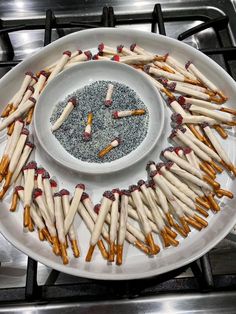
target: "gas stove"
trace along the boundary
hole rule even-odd
[[[98,281],[75,277],[60,273],[32,260],[16,249],[0,235],[0,312],[37,312],[56,313],[63,311],[67,313],[78,310],[81,314],[95,311],[99,313],[115,313],[119,312],[142,313],[198,313],[236,313],[236,245],[231,234],[207,254],[195,262],[182,268],[163,275],[143,280],[118,282],[114,281]],[[131,5],[124,1],[97,1],[96,3],[84,1],[45,1],[16,0],[11,2],[0,1],[0,73],[1,77],[22,60],[52,41],[69,33],[95,27],[127,27],[151,32],[155,32],[181,40],[208,55],[224,68],[235,80],[236,78],[236,3],[230,0],[166,1],[162,1],[158,4],[153,1],[132,1]]]

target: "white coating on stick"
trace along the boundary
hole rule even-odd
[[[198,157],[208,162],[212,161],[211,160],[211,158],[195,144],[183,133],[179,130],[177,130],[176,135],[186,146],[191,148],[196,154]]]
[[[190,95],[203,100],[209,100],[210,98],[211,97],[207,94],[197,90],[190,88],[189,88],[178,83],[176,83],[175,87],[175,91],[181,93],[181,94]]]
[[[1,131],[7,127],[7,126],[13,122],[22,115],[26,112],[32,107],[34,106],[34,102],[29,99],[20,107],[10,115],[3,120],[0,125],[0,131]]]
[[[29,98],[30,97],[31,97],[33,93],[32,90],[28,89],[25,93],[21,101],[18,106],[19,107],[23,105]]]
[[[182,81],[182,83],[185,79],[183,75],[174,73],[167,72],[160,69],[158,69],[154,67],[150,67],[149,72],[151,74],[152,74],[157,77],[164,77],[171,80]]]
[[[44,201],[42,197],[43,196],[40,196],[36,197],[36,203],[37,203],[41,213],[43,217],[49,232],[52,237],[55,237],[57,235],[55,226],[51,220],[48,210]]]
[[[232,163],[229,158],[224,149],[220,143],[217,138],[212,131],[209,126],[208,126],[204,128],[204,130],[207,136],[211,142],[213,146],[221,158],[226,164],[231,165]]]
[[[69,211],[66,217],[65,218],[64,225],[65,235],[68,233],[69,229],[73,222],[78,206],[80,202],[81,197],[84,190],[78,187],[76,188],[75,189],[74,196],[71,203]]]
[[[112,99],[112,95],[114,87],[114,85],[110,83],[109,82],[106,96],[105,101],[111,100]]]
[[[31,75],[25,75],[25,77],[19,90],[16,94],[16,96],[13,103],[14,108],[17,108],[26,90],[30,83],[32,78]]]
[[[229,122],[234,122],[233,115],[228,113],[211,110],[194,105],[191,105],[190,109],[189,110],[194,113],[196,113],[210,117],[210,118],[218,120],[226,123]]]
[[[187,114],[186,112],[179,103],[175,100],[171,102],[170,105],[173,110],[177,113],[181,114],[183,117]]]
[[[146,235],[148,235],[151,231],[151,225],[150,227],[149,221],[146,215],[142,200],[139,194],[140,193],[138,190],[134,190],[136,191],[131,192],[132,198],[134,202],[135,206],[137,210],[138,215],[145,234]]]
[[[173,164],[169,171],[171,171],[178,175],[178,176],[182,177],[187,180],[197,185],[210,191],[211,191],[211,187],[205,182],[198,177],[197,177],[194,175],[179,167],[178,166],[177,164]]]
[[[9,172],[13,173],[16,167],[23,150],[25,145],[25,143],[27,139],[27,135],[23,134],[21,134],[17,144],[16,146],[10,162],[9,167]]]
[[[71,57],[66,54],[63,54],[61,58],[58,62],[57,64],[51,73],[47,81],[48,84],[63,68],[70,58]]]
[[[187,131],[185,133],[188,138],[195,144],[200,148],[213,159],[219,162],[220,162],[220,158],[217,153],[194,136],[191,131],[187,128],[186,127]]]
[[[63,213],[61,200],[61,196],[56,196],[54,197],[55,207],[55,215],[56,227],[59,240],[60,243],[62,244],[66,242],[64,228],[64,217]]]
[[[32,195],[34,187],[34,181],[35,169],[28,169],[26,170],[27,174],[25,181],[24,194],[24,208],[26,205],[30,206],[32,201]],[[24,172],[25,174],[25,171]]]
[[[105,221],[107,215],[110,209],[112,202],[111,200],[106,197],[103,197],[101,205],[97,219],[92,233],[90,241],[90,245],[95,245],[98,241],[99,237],[101,234],[103,225]]]
[[[114,193],[115,201],[112,202],[111,211],[111,218],[110,229],[109,236],[110,234],[110,239],[111,243],[114,243],[116,239],[117,235],[117,229],[118,221],[119,211],[118,213],[119,207],[119,195],[118,193]]]
[[[43,187],[46,203],[48,207],[49,211],[49,213],[53,222],[55,221],[55,213],[54,204],[54,200],[51,188],[50,182],[48,178],[44,178],[42,182],[43,183]]]
[[[58,129],[64,122],[68,117],[71,112],[74,108],[73,102],[69,101],[63,111],[60,116],[56,121],[51,128],[52,131],[54,131]]]
[[[197,178],[202,178],[202,173],[197,169],[192,166],[186,161],[185,161],[178,156],[174,153],[167,151],[165,151],[164,154],[165,158],[166,158],[172,161],[182,168],[189,172],[195,176],[199,177]]]
[[[133,226],[131,223],[127,222],[127,228],[126,235],[127,237],[127,232],[131,233],[134,237],[141,241],[145,243],[146,242],[145,237],[141,230]]]
[[[121,205],[119,219],[118,239],[117,243],[119,244],[117,245],[123,245],[123,244],[125,240],[126,230],[128,215],[128,196],[126,195],[122,195],[121,198]]]
[[[134,56],[130,56],[120,57],[119,63],[120,62],[127,64],[140,64],[149,62],[153,61],[153,60],[155,56],[139,55],[132,55]]]
[[[10,159],[12,156],[18,141],[20,136],[20,134],[24,125],[23,123],[17,120],[15,123],[13,132],[9,139],[10,140],[10,144],[9,144],[7,153]]]
[[[128,208],[128,216],[132,218],[138,222],[139,222],[139,217],[136,210],[134,209],[129,205]],[[155,233],[159,233],[158,229],[157,228],[157,227],[153,221],[149,220],[150,225],[152,229]],[[144,242],[145,242],[145,238],[143,234],[140,229],[135,228],[138,229],[135,231],[141,233],[141,234],[143,238],[143,240],[141,240],[137,235],[136,237],[140,240]]]
[[[80,201],[80,203],[78,207],[78,212],[82,218],[90,232],[91,234],[94,228],[94,222],[84,206]]]
[[[183,123],[200,124],[206,122],[211,125],[219,124],[219,121],[216,120],[212,118],[206,116],[200,115],[187,115],[189,116],[184,116],[183,119]]]
[[[198,106],[212,110],[219,110],[221,107],[222,106],[217,104],[217,105],[210,102],[198,99],[192,98],[190,98],[184,97],[186,103],[192,104]]]
[[[32,96],[33,97],[37,100],[38,100],[40,93],[43,87],[44,86],[47,79],[47,77],[45,75],[41,74],[40,75],[38,81],[35,85],[34,92]]]
[[[198,196],[201,197],[205,196],[204,195],[204,194],[200,187],[197,185],[191,182],[190,181],[183,178],[182,177],[183,183],[185,183],[189,188],[190,189]]]
[[[189,78],[189,79],[196,80],[196,77],[192,74],[187,71],[181,63],[171,56],[169,54],[166,59],[166,63],[173,67],[175,69],[183,75]]]
[[[215,92],[218,92],[219,90],[210,80],[205,77],[205,75],[203,75],[203,73],[198,70],[195,65],[191,63],[189,66],[189,68],[200,81],[206,86],[210,89]]]
[[[69,195],[62,195],[62,202],[64,215],[65,218],[67,214],[68,214],[70,205],[69,200]],[[75,229],[74,223],[73,222],[69,229],[69,232],[68,233],[71,240],[75,240],[77,239]]]

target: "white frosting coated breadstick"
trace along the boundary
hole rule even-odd
[[[149,55],[151,56],[143,55],[136,55],[120,57],[117,55],[113,57],[112,60],[127,64],[140,64],[152,62],[154,59],[155,61],[155,56]]]
[[[134,219],[134,220],[139,221],[139,217],[136,210],[134,210],[129,204],[128,207],[128,216]],[[149,222],[151,226],[153,232],[158,233],[160,232],[158,230],[157,227],[154,222],[150,220]],[[131,234],[132,233],[139,239],[144,242],[145,242],[145,238],[142,232],[141,231],[140,229],[140,231],[136,228],[134,228],[138,231],[135,231],[141,233],[142,236],[142,238],[141,240],[138,235],[137,237],[131,230]],[[127,230],[129,230],[128,228],[127,226]]]
[[[110,83],[109,82],[108,87],[105,99],[105,106],[109,107],[110,105],[111,107],[112,101],[112,95],[114,87],[114,85]]]
[[[187,147],[188,148],[184,148],[184,153],[186,158],[188,162],[194,166],[195,168],[200,169],[200,165],[199,167],[200,161],[191,148]]]
[[[142,55],[153,56],[155,55],[151,53],[143,48],[139,46],[135,43],[131,45],[130,48],[131,51],[136,53],[137,54]]]
[[[66,106],[60,116],[56,121],[51,128],[52,132],[58,129],[68,117],[69,115],[76,105],[76,99],[74,98],[70,98]]]
[[[64,216],[66,217],[69,211],[70,206],[69,197],[69,191],[68,191],[64,189],[60,191],[60,194],[62,198],[62,202],[63,206]],[[70,239],[75,240],[77,239],[74,223],[73,222],[69,229],[69,235]]]
[[[92,56],[91,52],[89,51],[83,51],[85,52],[79,51],[82,52],[78,54],[74,57],[70,59],[69,63],[74,63],[86,61],[91,60]]]
[[[186,115],[182,116],[182,115],[177,113],[173,113],[171,117],[171,120],[179,125],[182,124],[190,123],[191,124],[200,124],[205,122],[210,124],[211,125],[219,124],[219,121],[216,120],[212,118],[206,116],[200,115]]]
[[[196,194],[200,197],[204,197],[205,194],[203,192],[199,186],[193,183],[186,179],[182,178],[183,181],[189,188],[190,189]]]
[[[41,90],[42,90],[49,75],[47,72],[43,71],[41,71],[40,74],[38,81],[35,85],[34,90],[33,96],[32,97],[36,99],[36,101],[38,100]]]
[[[32,96],[34,92],[34,88],[33,86],[29,86],[26,91],[21,101],[18,106],[19,107],[23,105],[21,104],[23,104]]]
[[[64,225],[65,235],[68,233],[69,229],[72,224],[80,202],[83,191],[84,193],[85,188],[84,184],[77,184],[75,188],[75,190],[73,198],[70,206],[69,211],[65,219]]]
[[[123,46],[125,45],[118,45],[117,48],[117,52],[125,56],[129,56],[136,55],[136,53],[135,53],[129,49],[125,47]]]
[[[49,179],[50,179],[50,176],[48,172],[47,171],[43,171],[45,172],[42,175],[42,181],[44,194],[47,206],[49,210],[49,215],[50,213],[51,219],[54,223],[55,221],[55,215],[54,200],[52,191]]]
[[[181,105],[189,103],[200,107],[206,108],[212,110],[220,110],[221,107],[218,103],[217,105],[212,103],[211,102],[198,99],[193,98],[189,98],[182,96],[181,95],[178,99],[178,101]]]
[[[41,189],[42,191],[42,197],[46,205],[45,190],[44,192],[43,178],[42,180],[43,174],[44,174],[46,170],[44,168],[40,167],[37,170],[37,188]],[[55,193],[57,192],[56,190]],[[51,214],[50,217],[51,219]]]
[[[131,110],[117,111],[113,112],[112,116],[113,116],[114,119],[116,119],[129,116],[138,115],[142,115],[146,113],[145,109],[134,109],[136,110]]]
[[[115,48],[105,45],[103,44],[105,43],[101,43],[98,45],[98,49],[100,53],[104,53],[112,55],[116,55],[117,54],[117,50]]]
[[[196,80],[196,77],[185,69],[183,65],[178,61],[174,58],[168,54],[166,56],[165,62],[169,65],[171,66],[183,75],[190,79],[195,80]]]
[[[175,136],[183,142],[186,146],[191,148],[196,154],[197,156],[203,160],[208,161],[206,162],[211,162],[211,158],[195,144],[188,138],[185,133],[187,131],[184,129],[179,130],[181,129],[175,128],[177,129],[173,129],[171,134],[170,137],[170,138],[174,138]]]
[[[178,113],[183,116],[184,116],[188,113],[182,108],[182,106],[175,100],[172,101],[171,100],[169,104],[170,106],[173,110],[174,112]]]
[[[33,73],[31,72],[26,72],[25,75],[25,77],[19,90],[16,94],[13,103],[13,107],[16,108],[17,108],[22,99],[23,96],[32,79],[33,75]]]
[[[47,81],[48,84],[63,68],[70,58],[71,56],[71,52],[69,51],[65,51],[62,56],[59,60],[57,64],[52,71]]]
[[[24,114],[26,112],[32,107],[35,105],[36,101],[34,98],[30,97],[22,106],[18,108],[10,115],[3,120],[0,125],[0,131],[2,131],[4,129],[18,118]]]
[[[165,158],[172,161],[182,168],[184,169],[193,175],[196,176],[201,179],[202,177],[202,173],[197,169],[192,166],[186,161],[181,158],[174,152],[174,148],[167,148],[167,149],[162,152],[164,153],[162,153]]]
[[[210,186],[204,181],[192,174],[188,172],[182,168],[178,167],[178,165],[174,163],[169,167],[169,168],[171,172],[173,172],[179,176],[182,177],[188,181],[189,181],[209,191],[211,191],[212,190]]]
[[[150,253],[153,254],[157,254],[159,251],[160,250],[158,246],[154,243],[152,235],[152,229],[150,225],[149,220],[146,214],[142,200],[140,194],[139,189],[137,186],[133,185],[131,186],[130,187],[130,191],[140,220],[146,239],[146,240],[150,247]]]
[[[204,100],[209,100],[212,98],[209,96],[210,95],[203,92],[202,91],[187,87],[178,82],[171,82],[173,83],[168,82],[166,85],[167,88],[173,92],[177,92],[186,95],[190,95],[197,98]]]
[[[186,131],[185,133],[188,138],[194,143],[202,150],[207,154],[213,159],[219,162],[220,162],[220,158],[217,153],[210,148],[199,140],[200,139],[197,139],[187,127],[185,127]]]
[[[217,138],[214,134],[211,129],[207,124],[203,124],[203,128],[210,141],[222,160],[228,165],[232,165],[232,163],[230,159],[226,153],[224,149],[220,143]]]
[[[117,236],[117,229],[119,213],[119,197],[120,193],[118,189],[114,189],[113,191],[112,189],[113,195],[114,193],[115,200],[112,204],[111,211],[111,216],[110,231],[109,236],[110,234],[110,242],[114,244]]]
[[[184,88],[195,90],[193,91],[198,91],[202,93],[206,93],[206,94],[210,93],[208,89],[204,87],[188,83],[184,82],[180,82],[168,80],[168,82],[167,83],[171,85],[173,84],[177,84],[179,86],[186,87]]]

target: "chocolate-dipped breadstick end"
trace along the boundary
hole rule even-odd
[[[166,163],[161,162],[156,164],[157,171],[160,171],[162,167],[165,167]]]
[[[103,193],[103,197],[105,197],[112,201],[116,201],[115,200],[114,194],[110,191],[106,191]]]

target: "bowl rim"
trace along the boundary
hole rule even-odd
[[[159,102],[162,104],[162,99],[160,94],[158,90],[146,76],[146,74],[136,70],[130,66],[126,64],[118,62],[107,60],[90,60],[85,62],[77,64],[70,68],[66,69],[58,74],[53,80],[48,83],[46,87],[40,95],[35,108],[33,117],[35,134],[40,145],[47,155],[60,165],[70,170],[81,174],[90,175],[100,175],[111,174],[125,170],[141,161],[146,156],[153,150],[156,144],[162,133],[164,126],[164,109],[161,104],[159,107],[160,113],[160,118],[158,130],[159,130],[155,140],[144,152],[137,157],[136,156],[126,165],[122,166],[123,162],[119,167],[117,164],[115,169],[106,169],[109,164],[110,167],[112,163],[122,159],[135,152],[138,148],[145,140],[147,138],[148,132],[147,134],[142,142],[132,151],[128,154],[111,162],[97,163],[92,163],[81,160],[75,157],[65,150],[65,148],[59,143],[65,151],[72,158],[78,161],[82,165],[79,165],[76,169],[73,165],[71,166],[69,161],[62,160],[61,158],[58,159],[53,152],[49,150],[43,139],[40,135],[40,127],[37,122],[37,116],[41,101],[42,97],[51,87],[53,85],[69,72],[72,71],[78,71],[82,67],[91,66],[91,64],[95,64],[102,67],[107,66],[111,64],[122,68],[127,71],[133,72],[134,75],[140,75],[147,85],[148,84],[157,98],[157,103]],[[98,169],[90,169],[90,164],[92,164]]]

